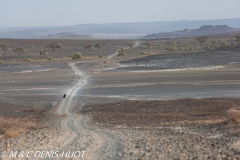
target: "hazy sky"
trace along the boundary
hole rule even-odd
[[[124,22],[134,22],[157,21],[186,20],[217,19],[240,18],[240,0],[0,0],[0,27],[5,26],[40,26],[63,25],[71,25],[87,23],[101,23]]]

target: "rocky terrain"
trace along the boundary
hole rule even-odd
[[[70,51],[53,52],[49,54],[58,56],[57,60],[38,59],[43,55],[39,55],[38,51],[54,40],[9,40],[8,42],[29,48],[36,45],[35,49],[17,57],[18,61],[12,60],[16,55],[12,52],[3,58],[4,62],[0,66],[0,157],[5,151],[9,153],[12,150],[28,152],[32,150],[37,151],[49,150],[70,151],[87,151],[83,159],[136,159],[140,160],[149,159],[239,159],[240,151],[239,130],[240,114],[239,87],[240,83],[239,64],[239,49],[236,45],[220,50],[188,52],[162,53],[156,48],[157,55],[148,56],[139,54],[142,42],[137,41],[132,48],[127,48],[127,41],[119,40],[107,42],[102,50],[91,51],[78,48],[80,42],[84,44],[88,41],[66,40],[60,40],[70,47]],[[83,50],[88,57],[81,60],[72,60],[70,55],[67,60],[63,57],[79,49]],[[131,53],[123,57],[116,55],[118,48],[125,48],[125,52]],[[102,51],[109,53],[100,58],[95,56]],[[21,60],[26,57],[35,58],[28,63]],[[93,45],[100,41],[94,40],[87,43]],[[187,39],[181,39],[179,43],[187,41]],[[161,41],[153,41],[156,46]]]
[[[192,37],[208,35],[212,35],[225,34],[233,32],[238,32],[240,29],[232,28],[226,25],[215,25],[217,26],[209,25],[201,26],[201,27],[197,29],[186,29],[178,31],[168,32],[153,34],[147,34],[149,35],[142,37],[147,39],[156,38],[175,38]]]
[[[240,62],[239,51],[240,51],[239,47],[235,47],[235,49],[234,49],[230,52],[226,50],[219,50],[203,52],[183,53],[178,53],[160,54],[141,58],[133,59],[133,60],[118,62],[119,66],[115,69],[105,70],[108,71],[143,71],[158,70],[179,69],[184,69],[205,68],[221,68],[222,66]]]
[[[239,110],[240,100],[238,99],[181,99],[183,100],[161,101],[152,101],[148,102],[138,101],[133,101],[121,102],[97,105],[85,107],[81,113],[90,115],[93,122],[89,122],[90,126],[107,131],[109,133],[119,137],[123,143],[123,151],[117,155],[125,159],[167,159],[240,159],[240,153],[239,127],[234,115],[228,112],[229,109],[233,107]]]
[[[43,38],[50,39],[88,39],[92,38],[92,36],[88,34],[84,35],[75,34],[74,32],[61,32],[59,33],[53,34],[49,34],[45,37]]]

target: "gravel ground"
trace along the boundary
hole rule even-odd
[[[19,152],[24,151],[25,153],[33,151],[55,151],[60,149],[67,145],[68,141],[65,141],[66,136],[68,137],[72,137],[73,133],[64,130],[58,127],[61,124],[59,124],[64,116],[54,115],[52,113],[51,108],[47,107],[43,107],[42,109],[33,108],[30,106],[18,106],[10,104],[5,102],[0,102],[0,109],[1,110],[0,117],[0,153],[7,152],[9,156],[10,151],[21,153]],[[11,159],[8,157],[4,158],[1,154],[0,159]],[[33,156],[35,155],[31,155],[32,159],[34,159]]]
[[[139,127],[140,126],[158,126],[159,124],[178,123],[189,123],[205,121],[216,121],[224,118],[227,110],[235,106],[240,106],[240,99],[220,99],[185,99],[175,100],[153,101],[129,101],[114,103],[102,104],[90,106],[86,107],[81,113],[91,113],[94,119],[94,121],[114,125],[120,125],[125,124],[129,126]]]
[[[30,159],[36,159],[38,158],[33,158],[34,156],[35,151],[59,151],[60,148],[62,148],[67,145],[68,141],[65,141],[65,138],[74,136],[74,134],[70,132],[61,129],[53,128],[46,128],[38,130],[34,130],[26,132],[20,137],[13,138],[9,139],[5,139],[0,141],[0,151],[1,153],[5,151],[5,152],[9,153],[12,151],[19,151],[17,152],[23,151],[26,153],[31,152],[29,151],[34,151],[32,154]],[[2,158],[5,159],[11,159],[9,158]],[[42,159],[44,158],[40,158],[38,159]],[[26,156],[25,158],[22,159],[26,159]]]
[[[121,66],[115,69],[111,69],[105,70],[105,72],[110,71],[134,71],[155,70],[180,69],[206,68],[211,67],[219,67],[233,63],[239,63],[240,61],[239,52],[240,48],[237,48],[232,51],[226,51],[220,50],[204,52],[184,53],[175,53],[161,54],[140,58],[139,58],[127,61],[122,61],[118,63]]]
[[[60,64],[62,63],[56,63],[54,64],[1,64],[0,67],[0,71],[3,72],[14,72],[18,73],[23,72],[31,72],[46,71],[58,69],[68,69],[70,68],[68,64],[64,63]]]
[[[240,99],[184,99],[182,100],[160,101],[143,102],[139,101],[121,102],[97,105],[89,106],[85,106],[83,113],[91,116],[91,120],[88,121],[88,125],[92,127],[120,138],[123,145],[123,151],[118,153],[118,156],[124,159],[177,159],[240,159],[240,142],[238,128],[239,128],[238,124],[226,120],[226,112],[231,108],[240,106]]]
[[[174,126],[165,126],[157,128],[124,128],[112,128],[109,132],[120,137],[124,145],[123,152],[118,154],[122,155],[123,159],[167,159],[231,159],[240,159],[240,142],[239,137],[231,136],[227,133],[221,130],[217,130],[217,126],[211,126],[212,128],[208,126],[204,126],[199,129],[199,126],[181,126],[178,125]],[[203,129],[206,133],[201,133]]]
[[[38,128],[27,127],[20,137],[16,137],[12,139],[4,139],[1,135],[0,148],[0,152],[14,150],[57,150],[62,149],[72,150],[77,149],[82,150],[89,149],[89,154],[86,159],[124,159],[235,159],[239,159],[240,152],[239,127],[237,123],[229,123],[225,116],[228,109],[235,108],[239,108],[240,104],[239,99],[185,99],[173,101],[141,101],[121,102],[88,106],[82,111],[77,111],[80,115],[70,112],[73,106],[69,103],[68,114],[58,115],[48,114],[45,117],[43,110],[33,110],[25,107],[12,113],[15,108],[4,109],[4,113],[1,116],[5,118],[12,118],[23,124],[27,119],[23,121],[21,118],[29,118],[29,122],[39,120],[35,125],[39,124]],[[42,108],[52,107],[51,101],[55,100],[59,102],[62,97],[62,91],[60,94],[59,89],[65,90],[77,82],[76,78],[73,74],[68,65],[62,64],[29,64],[25,65],[13,64],[9,65],[7,64],[1,65],[2,77],[1,82],[4,86],[0,93],[5,96],[5,100],[12,98],[12,103],[15,102],[15,107],[19,107],[19,101],[25,105],[28,100],[30,105],[42,101],[49,105]],[[129,70],[137,70],[174,69],[194,67],[205,67],[228,64],[235,62],[239,62],[239,53],[223,51],[220,53],[214,52],[183,54],[183,53],[164,55],[151,56],[130,61],[133,65]],[[224,83],[227,89],[236,80],[237,85],[231,86],[237,91],[232,93],[236,95],[238,90],[237,71],[231,71],[232,76],[228,76],[220,74],[220,77],[229,78],[233,78],[227,83],[224,81],[214,88],[222,88],[225,93],[227,91],[222,87]],[[113,79],[114,87],[106,90],[116,92],[122,95],[121,92],[132,94],[129,90],[129,84],[124,88],[113,88],[120,82],[119,75],[113,75],[117,80]],[[153,86],[149,91],[150,86],[148,85],[140,90],[143,95],[146,90],[155,95],[154,91],[158,90],[157,85]],[[60,126],[60,122],[68,127],[76,126],[76,133],[57,128]],[[96,68],[95,64],[86,63],[78,66],[82,72],[82,67],[86,70]],[[207,86],[195,85],[202,89],[206,92],[212,91],[219,96],[219,94]],[[158,82],[162,80],[157,77],[147,77],[143,74],[142,77]],[[109,79],[105,77],[101,79],[109,86]],[[99,83],[96,88],[93,87],[94,94],[99,95],[97,88]],[[132,83],[136,84],[136,75],[133,75]],[[47,69],[53,70],[51,72],[36,72]],[[142,88],[136,85],[132,90],[134,94],[137,88]],[[18,77],[16,72],[32,72],[18,75]],[[80,95],[85,92],[84,87],[78,94]],[[215,79],[219,79],[217,74],[212,82],[216,84]],[[186,78],[183,74],[182,81],[185,82]],[[46,88],[50,90],[45,92],[41,91]],[[169,86],[173,87],[177,86],[170,83]],[[114,152],[110,154],[106,152],[114,150]],[[64,70],[54,70],[56,67]],[[186,85],[179,89],[186,89]],[[165,81],[169,82],[168,75]],[[45,99],[46,92],[53,96],[47,95]],[[89,101],[94,102],[91,96]],[[143,79],[139,76],[141,84]],[[122,69],[126,72],[126,66]],[[207,78],[203,73],[203,79]],[[83,102],[82,96],[79,101]],[[209,77],[213,76],[212,71]],[[172,92],[168,87],[167,91]],[[195,77],[198,81],[200,77]],[[200,72],[195,74],[199,76]],[[93,80],[88,82],[92,84]],[[40,120],[44,117],[44,121]],[[32,90],[27,90],[31,87]],[[38,95],[33,95],[38,92]],[[12,97],[14,92],[15,97]],[[114,145],[117,149],[113,148]]]

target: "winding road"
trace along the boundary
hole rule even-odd
[[[86,159],[94,159],[98,160],[103,159],[121,159],[117,152],[121,151],[121,144],[119,139],[102,130],[91,128],[86,125],[88,118],[84,115],[74,114],[73,109],[77,104],[77,93],[83,86],[87,84],[87,80],[89,76],[80,71],[76,65],[76,63],[70,63],[71,68],[77,76],[78,80],[76,84],[66,92],[67,97],[62,100],[59,105],[57,111],[58,115],[64,115],[67,117],[61,121],[62,128],[74,133],[75,137],[65,137],[68,143],[62,150],[82,151],[86,151]],[[118,50],[111,55],[106,58],[111,59],[118,54]],[[140,46],[140,41],[136,41],[134,47]],[[87,61],[85,62],[79,62],[82,63],[88,63]],[[128,47],[124,49],[130,49]]]
[[[76,106],[77,98],[77,91],[81,89],[87,82],[88,76],[84,74],[77,68],[75,63],[70,63],[71,68],[79,78],[76,84],[66,92],[67,97],[61,101],[57,110],[57,113],[61,115],[66,115],[66,118],[61,122],[62,128],[74,133],[75,137],[65,137],[68,143],[62,150],[82,151],[86,151],[86,155],[85,159],[115,159],[117,153],[121,148],[118,140],[107,133],[96,129],[91,128],[86,126],[85,123],[88,118],[83,115],[75,114],[73,111],[74,106]]]
[[[118,55],[118,50],[116,50],[113,54],[108,56],[107,58],[108,60],[113,58],[113,57]],[[136,41],[133,46],[132,48],[139,46],[141,43],[140,41]],[[123,49],[125,49],[126,50],[131,48],[127,47]]]

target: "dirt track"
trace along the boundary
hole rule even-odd
[[[72,110],[76,104],[77,96],[76,94],[77,90],[81,90],[81,89],[87,82],[88,76],[83,74],[76,66],[73,62],[70,65],[72,69],[78,77],[79,79],[77,83],[70,89],[66,92],[67,97],[61,101],[57,110],[58,114],[64,115],[68,116],[62,122],[62,128],[67,130],[75,134],[75,136],[71,138],[66,137],[65,141],[69,141],[67,145],[63,148],[61,149],[73,148],[76,150],[81,150],[81,148],[85,148],[85,149],[88,153],[88,157],[85,159],[101,159],[116,157],[116,151],[119,146],[119,142],[115,139],[111,138],[104,133],[96,130],[94,130],[86,126],[85,126],[84,122],[86,117],[82,116],[80,116],[72,112]]]

